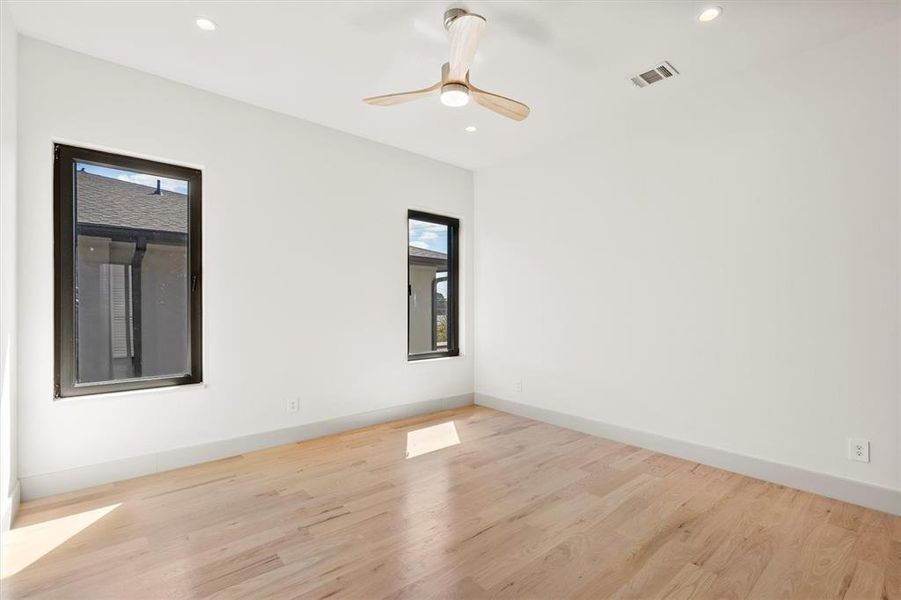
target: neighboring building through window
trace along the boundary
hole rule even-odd
[[[408,359],[414,360],[447,356],[455,356],[459,353],[457,320],[458,304],[458,235],[459,223],[456,219],[410,210],[408,217]]]
[[[200,218],[201,176],[198,170],[58,144],[55,157],[56,295],[56,395],[60,397],[201,382]]]

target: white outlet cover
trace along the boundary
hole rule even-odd
[[[869,461],[869,441],[864,439],[856,438],[848,438],[848,458],[851,460],[868,463]]]

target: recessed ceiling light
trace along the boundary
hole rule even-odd
[[[471,133],[475,132],[477,131],[477,127],[473,125],[469,125],[464,128],[464,131]]]
[[[722,8],[717,6],[712,6],[704,9],[698,16],[698,21],[703,23],[712,21],[719,17],[722,13]]]
[[[216,24],[211,20],[207,18],[203,17],[197,17],[195,21],[197,27],[204,31],[214,31],[216,28]]]
[[[456,83],[448,83],[443,86],[440,97],[442,104],[449,107],[462,107],[469,103],[469,95],[468,88],[464,85]]]

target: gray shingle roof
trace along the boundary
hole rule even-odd
[[[414,257],[425,258],[429,258],[439,260],[446,260],[447,256],[446,254],[441,252],[425,249],[410,245],[409,248],[409,255]]]
[[[187,232],[188,206],[187,195],[161,189],[161,194],[155,194],[155,188],[102,176],[78,170],[76,177],[77,222],[80,223],[185,233]]]

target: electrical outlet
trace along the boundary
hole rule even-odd
[[[868,463],[869,461],[869,441],[867,440],[855,438],[849,438],[848,443],[848,458],[851,460]]]
[[[299,410],[300,402],[299,398],[292,398],[287,401],[287,412],[298,412]]]
[[[514,384],[514,391],[517,392],[522,392],[523,390],[523,386],[521,378],[520,380],[517,380]]]

